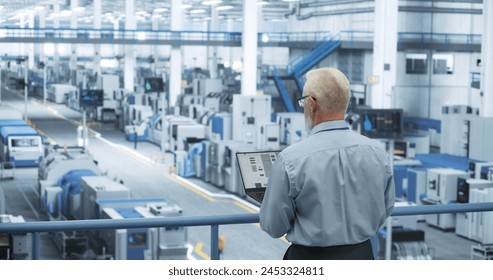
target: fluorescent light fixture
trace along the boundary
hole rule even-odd
[[[1,31],[0,29],[0,38],[4,38],[7,37],[7,33],[6,30],[2,29]]]
[[[265,43],[267,43],[269,40],[269,38],[267,34],[262,34],[261,41]]]
[[[160,7],[162,8],[155,8],[153,11],[153,13],[159,13],[166,12],[168,9],[164,7]]]
[[[219,6],[214,9],[218,10],[222,10],[221,11],[225,10],[229,10],[234,8],[234,6],[230,5],[222,5],[224,6]]]
[[[82,7],[80,6],[73,9],[73,11],[77,13],[83,12],[85,9],[85,7]]]
[[[299,0],[283,0],[281,1],[288,2],[299,2]]]
[[[146,36],[145,32],[138,32],[137,35],[137,40],[142,40],[140,41],[146,40]]]
[[[258,1],[257,4],[259,6],[263,6],[269,4],[269,2],[265,1]]]
[[[157,19],[162,17],[163,16],[158,14],[154,14],[150,17],[153,19]]]
[[[73,12],[69,10],[65,10],[60,12],[60,16],[70,16],[72,13]]]
[[[191,15],[192,14],[197,14],[204,13],[207,11],[204,9],[192,9],[194,10],[190,10]]]
[[[184,9],[188,9],[192,7],[192,5],[190,4],[182,4],[181,8]]]
[[[204,1],[200,4],[205,5],[214,5],[222,3],[222,0],[207,0],[205,1]]]
[[[45,10],[45,7],[43,6],[38,6],[34,8],[34,10],[39,11]]]

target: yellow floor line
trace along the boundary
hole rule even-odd
[[[180,181],[175,179],[174,177],[167,173],[165,173],[162,175],[169,179],[184,187],[193,192],[201,196],[210,201],[215,201],[215,199],[195,189]]]
[[[205,260],[209,260],[211,259],[209,255],[208,255],[202,251],[203,245],[203,244],[204,243],[201,242],[197,243],[197,244],[194,249],[195,253],[197,254]]]

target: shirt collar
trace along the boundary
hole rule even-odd
[[[336,121],[331,121],[323,122],[319,124],[312,128],[312,130],[310,131],[308,136],[311,136],[315,134],[320,131],[329,129],[346,128],[348,127],[348,125],[345,120],[334,120]]]

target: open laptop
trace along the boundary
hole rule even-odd
[[[261,204],[265,193],[270,173],[273,165],[280,151],[263,151],[261,152],[240,152],[236,153],[236,156],[245,194]]]

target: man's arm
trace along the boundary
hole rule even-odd
[[[267,190],[260,209],[260,225],[262,229],[268,233],[271,237],[276,238],[283,236],[290,229],[294,216],[294,200],[289,195],[289,191],[290,187],[289,183],[289,179],[285,169],[284,163],[281,157],[279,157],[274,164],[270,175]]]

